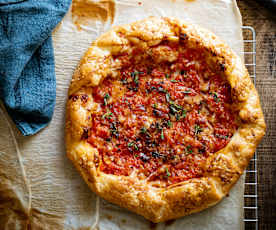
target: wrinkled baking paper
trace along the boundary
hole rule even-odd
[[[239,55],[243,49],[241,27],[241,17],[235,1],[229,0],[195,0],[191,1],[181,0],[143,0],[138,1],[130,0],[118,0],[114,3],[115,11],[109,12],[112,8],[110,1],[106,0],[94,7],[96,12],[89,8],[90,19],[81,18],[80,12],[73,11],[75,25],[72,21],[72,11],[69,12],[53,34],[55,53],[57,88],[57,95],[54,116],[49,126],[36,135],[29,137],[23,137],[14,126],[2,108],[0,112],[0,230],[31,229],[51,229],[55,230],[64,229],[86,230],[90,229],[111,230],[125,229],[130,230],[162,229],[167,230],[197,230],[214,229],[235,230],[242,229],[244,177],[240,179],[226,198],[216,206],[196,214],[179,219],[175,221],[153,225],[142,217],[103,200],[99,198],[90,190],[72,164],[66,157],[64,143],[65,106],[67,98],[67,91],[73,72],[82,56],[93,40],[112,26],[135,21],[152,15],[159,16],[171,16],[183,19],[189,22],[196,23],[211,30],[227,42]],[[82,8],[87,11],[87,5]]]

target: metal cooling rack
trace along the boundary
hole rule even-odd
[[[258,185],[257,176],[258,176],[257,171],[257,152],[255,152],[254,156],[251,160],[246,170],[245,188],[244,195],[244,220],[245,230],[258,230],[258,191],[257,187]],[[242,27],[244,39],[244,50],[243,54],[244,54],[245,63],[252,80],[256,86],[256,36],[254,28],[247,26]]]

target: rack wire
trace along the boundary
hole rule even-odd
[[[258,230],[258,183],[257,156],[257,152],[255,152],[254,156],[251,160],[246,170],[245,186],[244,197],[244,220],[245,230]],[[254,28],[247,26],[242,26],[244,41],[244,50],[243,52],[244,56],[245,64],[252,79],[256,86],[256,34]]]

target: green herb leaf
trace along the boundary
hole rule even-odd
[[[167,92],[166,88],[165,90],[162,86],[157,88],[158,92],[167,93]]]
[[[174,104],[174,105],[178,110],[182,110],[182,107],[180,105]]]
[[[175,114],[177,114],[178,110],[173,106],[175,105],[170,105],[169,108],[170,108],[170,112],[174,115]]]
[[[179,81],[172,79],[174,80],[171,80],[172,83],[175,83]]]
[[[158,152],[156,150],[155,152],[151,152],[152,157],[157,158],[161,158],[162,156],[163,155]]]
[[[164,140],[164,136],[163,129],[161,131],[161,139]]]
[[[123,78],[125,79],[121,79],[122,84],[124,85],[128,83],[127,80],[128,79]]]
[[[169,177],[171,176],[171,174],[168,169],[167,167],[165,168],[166,172],[166,176]]]
[[[195,125],[194,127],[194,131],[196,135],[203,131],[201,127],[199,125]]]
[[[226,135],[215,134],[215,136],[221,139],[228,139],[228,136]]]
[[[128,147],[132,147],[136,150],[140,149],[138,147],[135,143],[136,142],[129,142],[128,145]]]
[[[115,121],[114,123],[113,121],[110,125],[110,130],[111,134],[117,138],[119,137],[119,133],[117,129]]]
[[[172,127],[172,123],[169,119],[167,122],[167,125],[170,127]]]
[[[167,79],[170,78],[170,75],[166,73],[165,76]]]
[[[192,92],[189,90],[185,91],[182,92],[186,94],[188,94]]]
[[[143,126],[140,130],[140,132],[144,134],[147,133],[147,129],[144,127]]]
[[[190,154],[194,151],[192,151],[192,146],[190,145],[189,144],[186,148],[186,153]]]
[[[109,101],[110,96],[107,92],[104,97],[104,104],[106,107],[107,104],[108,99]]]
[[[134,79],[135,84],[139,84],[139,78],[137,74]]]
[[[209,94],[213,95],[213,97],[215,101],[215,102],[219,102],[220,100],[220,99],[217,94],[216,92],[212,92]]]
[[[111,116],[114,114],[112,112],[109,112],[105,113],[103,116],[102,114],[102,119],[108,118],[106,119],[111,119]]]
[[[171,101],[170,98],[170,94],[168,93],[167,92],[165,96],[168,103],[172,102]]]
[[[182,113],[181,118],[185,118],[186,116],[187,111],[184,109],[182,109]]]
[[[136,76],[137,72],[135,71],[134,71],[130,73],[132,78],[134,78]]]

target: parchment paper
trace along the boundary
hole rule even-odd
[[[243,190],[244,176],[240,179],[226,198],[216,206],[196,214],[182,218],[173,222],[159,224],[155,226],[139,216],[97,197],[86,185],[65,154],[64,139],[64,130],[65,108],[68,87],[74,70],[84,52],[95,38],[114,25],[131,22],[151,15],[160,16],[172,16],[201,25],[211,30],[227,42],[239,55],[243,48],[241,28],[241,16],[234,0],[177,0],[173,1],[169,0],[116,0],[115,5],[115,15],[113,22],[108,16],[104,19],[99,15],[84,23],[79,25],[79,30],[72,22],[71,10],[53,34],[55,53],[57,84],[57,94],[55,111],[53,119],[48,127],[33,137],[22,137],[7,116],[2,106],[0,113],[0,229],[6,230],[25,229],[99,229],[103,230],[132,229],[138,229],[193,230],[215,229],[234,230],[243,229]]]

